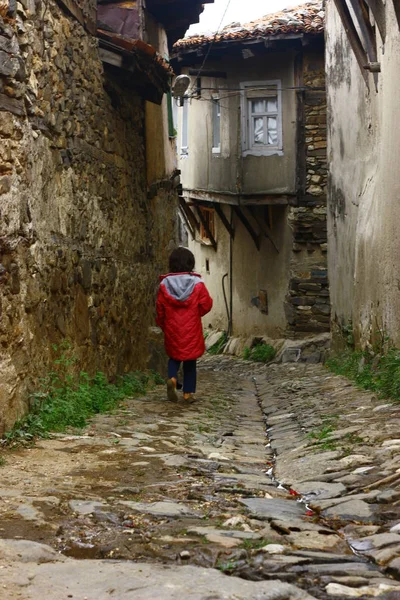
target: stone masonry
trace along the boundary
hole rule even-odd
[[[329,331],[330,321],[330,307],[327,268],[327,221],[326,198],[327,175],[326,136],[326,101],[323,56],[305,51],[302,76],[304,89],[302,99],[299,103],[299,119],[300,123],[298,183],[300,191],[296,204],[291,208],[289,220],[293,233],[293,253],[291,263],[291,279],[287,298],[286,311],[288,319],[289,330],[297,332],[318,332]]]
[[[99,57],[97,40],[77,20],[63,12],[57,3],[25,0],[0,9],[0,255],[0,434],[26,410],[28,394],[37,386],[37,380],[48,372],[52,359],[52,346],[68,338],[81,368],[91,373],[101,370],[110,376],[145,366],[147,359],[147,331],[153,320],[153,306],[158,272],[163,270],[165,249],[173,238],[175,203],[175,190],[162,188],[148,198],[146,177],[144,101],[135,91],[123,89],[116,77],[105,73]]]

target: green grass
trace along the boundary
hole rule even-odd
[[[223,350],[228,340],[227,332],[223,332],[221,337],[220,338],[214,345],[209,348],[207,352],[212,355],[216,355],[222,353]]]
[[[245,539],[242,544],[241,547],[247,550],[257,550],[265,546],[269,543],[267,540],[263,539],[257,539],[259,540],[253,539]]]
[[[87,420],[96,414],[110,411],[116,407],[122,399],[143,394],[153,382],[151,376],[139,372],[131,373],[117,379],[115,383],[110,383],[104,374],[99,372],[92,378],[85,372],[75,372],[76,360],[71,355],[70,348],[66,343],[58,347],[54,347],[59,356],[53,361],[54,369],[41,381],[39,390],[31,396],[31,411],[15,423],[14,427],[4,435],[4,444],[13,445],[19,443],[30,442],[37,438],[45,438],[49,436],[49,432],[62,432],[69,428],[83,428],[87,424]]]
[[[237,564],[235,561],[227,561],[229,562],[218,561],[216,567],[218,569],[223,572],[227,572],[227,573],[231,572],[236,568]]]
[[[326,364],[330,370],[339,375],[343,375],[353,381],[358,387],[376,392],[380,397],[392,399],[396,401],[400,401],[400,350],[396,348],[390,348],[387,353],[382,355],[365,352],[349,351],[341,355],[335,356],[329,359]]]
[[[251,348],[245,346],[243,353],[243,358],[246,360],[253,360],[251,361],[266,363],[270,361],[274,358],[276,354],[276,350],[270,344],[260,343]]]

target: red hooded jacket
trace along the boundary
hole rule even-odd
[[[157,317],[156,321],[163,331],[165,347],[168,356],[173,359],[183,361],[194,360],[200,357],[205,351],[205,346],[201,318],[211,310],[213,302],[200,276],[195,273],[173,273],[160,276],[160,285],[156,302]]]

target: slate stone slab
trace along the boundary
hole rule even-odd
[[[299,517],[305,514],[306,509],[304,505],[292,500],[257,498],[250,498],[248,499],[241,499],[240,502],[246,506],[258,518],[262,520],[269,519],[284,519],[292,517]]]
[[[324,516],[349,520],[362,521],[370,521],[374,515],[373,507],[362,500],[351,500],[326,509],[323,513]]]
[[[25,563],[34,562],[39,564],[49,562],[62,562],[68,559],[49,546],[32,541],[26,540],[2,539],[0,542],[0,560],[13,561]]]
[[[88,515],[93,513],[102,509],[106,509],[109,507],[105,503],[97,501],[74,500],[69,501],[69,505],[72,511],[81,515]]]
[[[23,573],[19,564],[2,575],[2,583],[7,586],[8,594],[11,586],[33,600],[59,600],[64,597],[83,598],[90,600],[111,600],[115,599],[134,600],[201,600],[209,599],[232,600],[316,600],[314,596],[295,586],[274,579],[256,582],[227,576],[217,570],[191,566],[166,566],[154,564],[97,560],[83,561],[68,559],[62,563],[38,565],[34,563],[25,566]]]
[[[233,538],[244,540],[257,540],[261,539],[261,535],[257,533],[238,530],[228,530],[218,529],[211,527],[192,527],[187,530],[189,534],[193,534],[206,536],[213,535],[218,535],[222,537]]]
[[[382,548],[394,544],[400,545],[400,535],[393,533],[383,533],[381,534],[377,534],[363,538],[349,541],[350,544],[353,549],[360,552],[365,551]]]
[[[150,503],[144,503],[129,501],[120,501],[119,504],[129,507],[132,511],[156,516],[173,518],[186,517],[201,517],[201,514],[188,508],[187,506],[170,501],[165,501]]]
[[[308,481],[308,482],[296,484],[296,491],[304,496],[308,499],[313,501],[314,504],[318,505],[318,500],[334,498],[338,497],[346,492],[346,487],[341,483],[331,483],[319,481]]]

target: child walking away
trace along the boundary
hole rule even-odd
[[[156,323],[163,330],[166,353],[169,357],[168,366],[167,396],[170,401],[178,402],[177,387],[177,378],[180,365],[183,361],[183,397],[186,402],[193,402],[196,389],[196,360],[205,352],[205,346],[201,318],[212,309],[212,300],[200,276],[193,272],[195,261],[194,256],[191,251],[183,247],[177,247],[171,254],[169,258],[169,274],[160,276],[160,285],[156,302],[157,316]]]

